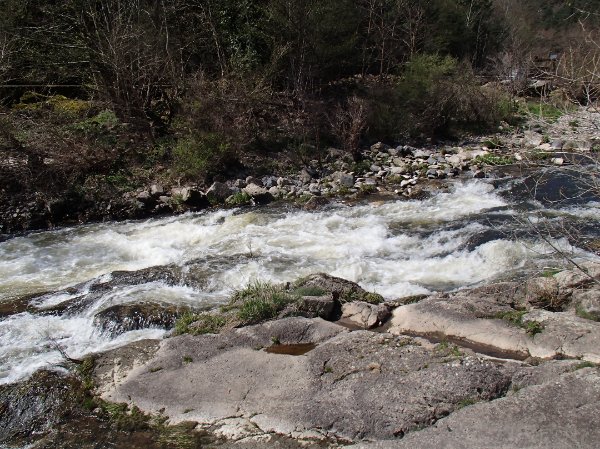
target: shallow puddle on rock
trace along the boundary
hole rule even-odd
[[[298,356],[303,355],[309,352],[315,348],[317,344],[311,343],[307,343],[305,344],[276,344],[269,347],[265,349],[266,352],[274,354],[287,355]]]

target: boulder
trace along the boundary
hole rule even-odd
[[[274,199],[272,194],[264,187],[258,185],[254,183],[250,183],[242,190],[247,194],[254,199],[255,202],[259,204],[265,204],[270,202]]]
[[[333,173],[332,178],[341,186],[349,188],[353,187],[354,185],[355,179],[354,181],[354,176],[348,173],[342,172],[337,172]]]
[[[370,329],[381,325],[391,317],[391,309],[385,304],[380,304],[376,305],[358,301],[342,304],[342,320],[350,323],[364,329]]]
[[[171,196],[174,200],[183,202],[186,205],[193,208],[201,208],[208,207],[210,203],[208,199],[205,194],[198,189],[191,187],[179,187],[171,189]]]
[[[56,425],[68,417],[74,404],[79,403],[83,398],[79,383],[76,379],[54,372],[41,370],[37,372],[29,379],[20,383],[5,385],[0,385],[0,446],[18,437],[25,438],[50,431]]]
[[[437,294],[417,303],[400,307],[394,310],[389,332],[398,335],[405,333],[459,342],[482,353],[516,359],[525,359],[529,357],[548,359],[561,357],[578,358],[595,363],[600,362],[600,323],[580,318],[568,312],[552,312],[544,310],[534,309],[527,312],[513,308],[523,302],[525,293],[518,285],[510,283],[487,286],[483,289],[467,290],[450,295]]]
[[[279,315],[280,318],[291,316],[299,316],[307,318],[320,318],[328,320],[332,319],[336,303],[331,294],[326,295],[316,296],[304,296],[284,309]]]
[[[571,306],[579,316],[597,321],[600,321],[600,287],[595,286],[588,290],[580,291],[582,290],[575,291],[572,296],[571,302]]]
[[[310,211],[314,211],[322,208],[330,203],[330,202],[326,197],[322,196],[312,196],[305,204],[303,208],[305,210]]]
[[[153,196],[160,196],[164,194],[165,192],[165,190],[163,186],[159,184],[152,184],[150,187],[150,194]]]
[[[94,325],[103,332],[114,336],[129,331],[147,328],[152,328],[171,329],[174,325],[177,318],[187,312],[191,311],[190,307],[176,306],[171,304],[151,303],[142,303],[138,304],[124,304],[112,306],[97,313],[94,317]]]
[[[229,196],[233,194],[232,190],[227,184],[219,182],[214,182],[208,190],[207,189],[206,195],[210,202],[215,203],[223,203]]]
[[[324,291],[332,294],[334,299],[342,303],[354,301],[362,301],[374,304],[383,302],[383,298],[377,294],[368,292],[354,282],[350,281],[323,273],[319,273],[310,275],[300,279],[294,283],[294,288],[312,288]]]

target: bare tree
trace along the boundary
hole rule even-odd
[[[168,13],[165,1],[150,2],[143,0],[98,0],[84,3],[80,13],[84,41],[89,52],[94,71],[94,76],[99,89],[113,105],[119,115],[125,119],[140,119],[149,120],[154,127],[162,121],[169,121],[173,102],[181,77],[182,66],[177,54],[172,50],[170,25],[167,20]]]

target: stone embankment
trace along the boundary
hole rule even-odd
[[[196,435],[209,435],[225,447],[352,447],[368,449],[410,447],[485,448],[596,448],[600,442],[600,431],[596,423],[600,410],[600,264],[587,262],[580,269],[568,270],[518,283],[508,282],[443,294],[404,298],[382,303],[379,297],[348,281],[318,274],[278,288],[275,293],[298,291],[292,303],[283,304],[273,320],[247,326],[225,320],[216,331],[207,328],[202,314],[181,333],[165,339],[138,342],[94,356],[86,374],[91,394],[108,404],[127,403],[130,417],[140,413],[163,417],[172,426],[183,426]],[[38,411],[52,422],[65,422],[64,404],[50,388],[47,401],[31,399],[27,382],[0,388],[4,411],[0,420],[0,442],[14,441],[16,428],[23,430],[28,422],[40,428],[40,435],[53,435],[53,427],[41,425]],[[102,413],[100,407],[87,415],[88,420]],[[27,422],[14,428],[21,416]],[[320,303],[318,310],[305,305]],[[117,315],[108,318],[119,324]],[[36,388],[43,390],[36,377]],[[137,276],[122,276],[130,281]]]

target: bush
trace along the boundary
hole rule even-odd
[[[500,91],[489,87],[481,87],[469,66],[461,64],[456,60],[448,56],[444,57],[436,55],[418,55],[408,62],[401,77],[389,86],[379,86],[373,91],[369,129],[373,137],[397,139],[406,136],[419,136],[448,135],[473,130],[484,130],[510,117],[513,113],[513,104],[507,95]]]
[[[223,137],[215,133],[205,133],[203,134],[195,134],[179,140],[173,151],[173,156],[177,172],[182,175],[189,178],[197,178],[199,177],[208,178],[223,169],[226,162],[231,155],[229,144]]]

